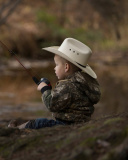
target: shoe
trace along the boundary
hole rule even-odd
[[[18,126],[16,125],[18,125],[16,120],[11,120],[8,125],[9,128],[14,128]]]

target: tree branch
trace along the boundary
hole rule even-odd
[[[8,2],[3,4],[3,5],[0,9],[0,14],[1,18],[0,21],[0,25],[3,25],[6,21],[8,18],[13,12],[17,6],[22,0],[15,0],[17,1],[13,0],[9,0]],[[9,7],[9,9],[5,16],[1,17],[3,16],[1,16],[3,12],[7,9],[8,9]],[[14,1],[15,1],[15,2],[14,3]]]

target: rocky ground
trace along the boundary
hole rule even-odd
[[[128,113],[126,112],[121,114],[117,115],[110,116],[98,119],[94,119],[87,123],[78,125],[68,126],[58,126],[50,128],[45,128],[38,130],[32,130],[24,129],[26,130],[21,130],[14,128],[0,127],[0,160],[32,160],[30,159],[38,160],[42,159],[53,160],[86,160],[84,159],[93,160],[128,160],[128,127],[127,123],[128,117]]]

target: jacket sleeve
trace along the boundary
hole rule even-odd
[[[69,107],[71,103],[71,96],[68,85],[67,83],[59,82],[59,83],[55,88],[53,91],[52,95],[50,91],[50,90],[44,92],[44,95],[43,93],[42,98],[47,108],[52,112],[56,112],[63,111],[68,108],[69,108]]]
[[[52,97],[51,90],[46,90],[42,95],[42,100],[47,108],[49,109],[51,107],[49,107],[51,104]]]

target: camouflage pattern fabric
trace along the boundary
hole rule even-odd
[[[59,81],[57,83],[52,93],[51,94],[51,90],[48,90],[43,93],[42,98],[47,108],[52,112],[53,112],[55,118],[60,120],[65,121],[76,123],[79,123],[89,121],[91,116],[94,111],[94,107],[93,105],[97,103],[100,99],[101,94],[99,86],[99,84],[96,79],[94,79],[87,74],[83,72],[78,72],[80,71],[76,72],[72,75],[67,77],[67,79]]]

